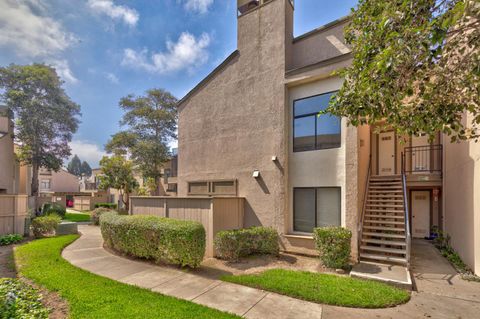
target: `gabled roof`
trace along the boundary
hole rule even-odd
[[[177,103],[177,107],[179,107],[190,97],[212,79],[222,70],[235,58],[240,55],[239,54],[239,50],[236,50],[233,52],[219,65],[210,73],[202,80],[191,90],[180,100]]]

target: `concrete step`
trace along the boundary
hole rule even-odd
[[[399,210],[386,210],[378,209],[368,209],[367,207],[366,212],[381,213],[395,213],[399,214],[404,215],[404,211],[403,209]]]
[[[367,202],[376,203],[403,203],[403,200],[401,199],[367,199]]]
[[[411,275],[407,268],[403,265],[396,265],[388,264],[377,262],[367,262],[363,261],[358,264],[354,265],[350,273],[351,277],[380,281],[391,285],[397,287],[404,289],[412,290],[412,282]]]
[[[398,234],[393,234],[378,232],[362,232],[362,235],[367,236],[385,238],[389,238],[404,239],[405,241],[406,237],[407,236]]]
[[[364,225],[363,227],[364,229],[368,229],[384,231],[402,232],[405,232],[405,230],[404,228],[392,227],[378,226],[368,225]]]
[[[368,218],[377,218],[394,219],[404,219],[404,215],[392,215],[382,214],[377,215],[371,214],[366,214],[365,217]]]
[[[371,180],[370,185],[383,186],[403,186],[403,183],[400,181],[372,181]]]
[[[383,220],[379,220],[368,219],[364,220],[365,223],[378,224],[398,225],[405,225],[405,222],[395,221]]]
[[[391,190],[373,189],[369,189],[369,194],[399,194],[403,196],[403,191],[401,190]]]
[[[391,262],[405,265],[408,263],[407,262],[406,258],[395,257],[382,255],[372,254],[365,253],[361,253],[360,256],[361,259],[367,259],[378,260],[387,262]]]
[[[383,240],[366,238],[361,240],[362,242],[369,243],[384,245],[401,246],[406,247],[406,243],[405,241],[391,240]]]
[[[366,245],[361,245],[360,249],[365,250],[379,252],[383,253],[400,254],[406,254],[406,249],[396,248],[389,248],[381,247]]]
[[[377,199],[380,198],[394,199],[395,198],[403,198],[403,194],[399,195],[401,194],[382,195],[373,194],[369,194],[367,198]]]
[[[402,204],[371,204],[367,203],[366,205],[367,207],[380,208],[404,208],[404,205]]]
[[[374,189],[391,190],[403,190],[403,187],[401,186],[377,186],[373,184],[370,184],[369,187],[369,189],[373,190]]]

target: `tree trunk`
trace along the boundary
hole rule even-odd
[[[31,196],[33,196],[34,202],[34,209],[37,210],[37,198],[39,194],[39,183],[38,176],[39,166],[37,163],[33,163],[32,166],[32,172],[31,191]]]

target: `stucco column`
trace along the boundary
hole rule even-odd
[[[346,200],[345,207],[345,227],[352,231],[351,253],[352,259],[357,260],[358,258],[358,249],[357,240],[358,236],[357,229],[359,209],[358,204],[358,147],[357,128],[353,126],[348,126],[346,130],[346,145],[345,168],[345,192],[346,190],[345,199]]]

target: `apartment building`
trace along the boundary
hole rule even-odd
[[[237,49],[179,102],[178,196],[237,196],[245,198],[244,226],[262,225],[275,227],[281,235],[283,249],[292,252],[315,254],[312,228],[331,225],[343,226],[353,231],[352,259],[392,263],[408,266],[411,253],[411,238],[428,238],[434,225],[450,234],[453,246],[472,269],[480,274],[480,180],[480,146],[475,143],[450,144],[448,138],[439,134],[431,144],[425,136],[403,137],[384,125],[354,127],[348,126],[346,120],[327,115],[318,116],[318,112],[326,108],[332,97],[344,81],[331,73],[351,64],[352,58],[343,36],[343,30],[350,20],[346,16],[298,37],[293,37],[294,0],[237,0],[238,20]]]

